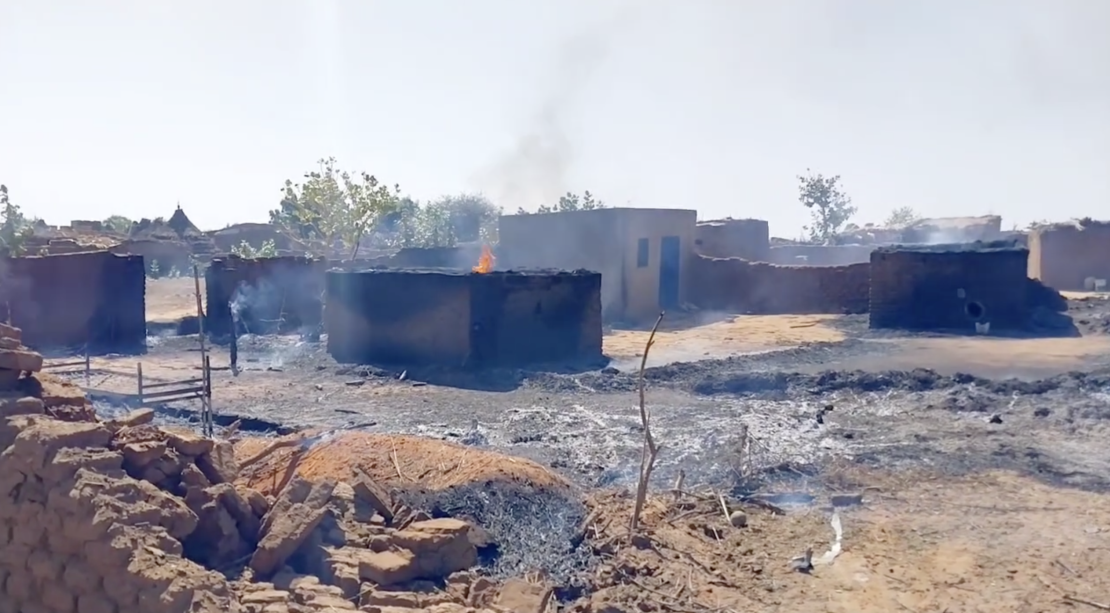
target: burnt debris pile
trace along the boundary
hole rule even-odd
[[[239,458],[233,440],[203,438],[192,432],[154,426],[152,411],[143,408],[110,420],[99,420],[79,389],[35,374],[42,366],[42,357],[21,347],[18,329],[2,326],[0,360],[0,537],[0,611],[23,610],[172,613],[219,611],[266,613],[363,610],[391,607],[448,612],[486,608],[503,596],[500,585],[478,574],[479,553],[495,546],[493,537],[472,522],[422,511],[406,503],[359,469],[343,478],[306,479],[289,470],[266,493],[245,484],[240,475],[273,448]]]

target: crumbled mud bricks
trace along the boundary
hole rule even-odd
[[[51,412],[43,398],[25,392],[52,389],[49,385],[27,383],[42,366],[42,357],[19,346],[19,330],[2,326],[0,360],[5,372],[0,387],[0,611],[71,613],[181,613],[190,612],[291,613],[356,610],[386,613],[413,609],[447,613],[479,610],[518,610],[520,599],[533,600],[538,590],[511,582],[501,591],[491,581],[471,575],[483,531],[463,521],[447,518],[431,519],[423,513],[394,505],[391,494],[357,470],[348,482],[328,481],[313,483],[294,476],[272,499],[236,483],[239,469],[230,443],[153,425],[154,412],[143,408],[116,420],[101,421],[89,410]],[[85,408],[88,402],[71,392],[49,396],[56,410],[65,397]]]

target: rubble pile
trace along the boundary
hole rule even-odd
[[[60,404],[64,394],[42,398],[41,357],[19,346],[19,330],[4,326],[0,394],[0,611],[47,611],[61,613],[176,613],[210,611],[270,613],[359,610],[386,613],[416,609],[437,611],[536,610],[551,590],[532,583],[512,580],[501,586],[471,570],[491,538],[479,527],[456,518],[430,518],[426,513],[397,504],[390,492],[357,469],[346,479],[307,480],[290,472],[273,494],[265,495],[237,481],[240,470],[231,442],[153,425],[154,412],[142,408],[116,420],[100,421],[70,389],[71,406]]]

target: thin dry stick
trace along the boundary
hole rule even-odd
[[[639,524],[639,519],[646,501],[649,480],[657,457],[661,448],[656,445],[650,429],[650,421],[645,402],[645,381],[644,374],[649,353],[654,341],[654,337],[666,312],[661,312],[651,331],[644,350],[639,371],[639,407],[644,435],[644,442],[635,505],[629,528],[630,535],[635,532]]]
[[[1110,605],[1104,604],[1067,594],[1066,593],[1063,597],[1065,601],[1087,605],[1101,610],[1110,611]]]

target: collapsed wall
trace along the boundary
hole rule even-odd
[[[243,328],[239,331],[259,334],[292,332],[319,326],[322,320],[324,273],[328,264],[324,260],[305,257],[283,257],[248,259],[230,255],[226,257],[213,259],[205,274],[206,290],[206,331],[217,336],[226,336],[232,333],[232,308],[236,309]]]
[[[339,361],[367,363],[428,364],[481,367],[494,366],[518,366],[548,362],[601,360],[602,335],[601,312],[601,274],[587,271],[497,271],[486,273],[463,273],[447,270],[376,269],[361,271],[328,271],[326,324],[329,353]]]
[[[99,421],[82,394],[65,393],[66,385],[38,374],[43,358],[20,345],[20,330],[0,325],[5,348],[0,351],[0,611],[104,613],[284,613],[397,610],[425,610],[453,613],[486,609],[506,596],[494,583],[465,571],[478,563],[478,548],[489,544],[478,527],[459,519],[437,518],[401,505],[375,481],[357,469],[343,481],[332,478],[311,482],[287,472],[267,496],[237,481],[242,468],[265,457],[275,446],[247,458],[237,458],[232,442],[154,426],[152,410],[140,409],[114,421]]]
[[[760,314],[861,313],[867,310],[870,279],[869,264],[855,264],[847,266],[784,266],[735,258],[722,259],[699,256],[692,261],[691,299],[700,309],[743,312]]]
[[[127,352],[143,349],[146,339],[144,262],[142,256],[122,256],[103,251],[73,254],[8,258],[0,260],[0,320],[9,322],[23,330],[23,342],[36,349],[84,347],[87,343],[92,352]]]

